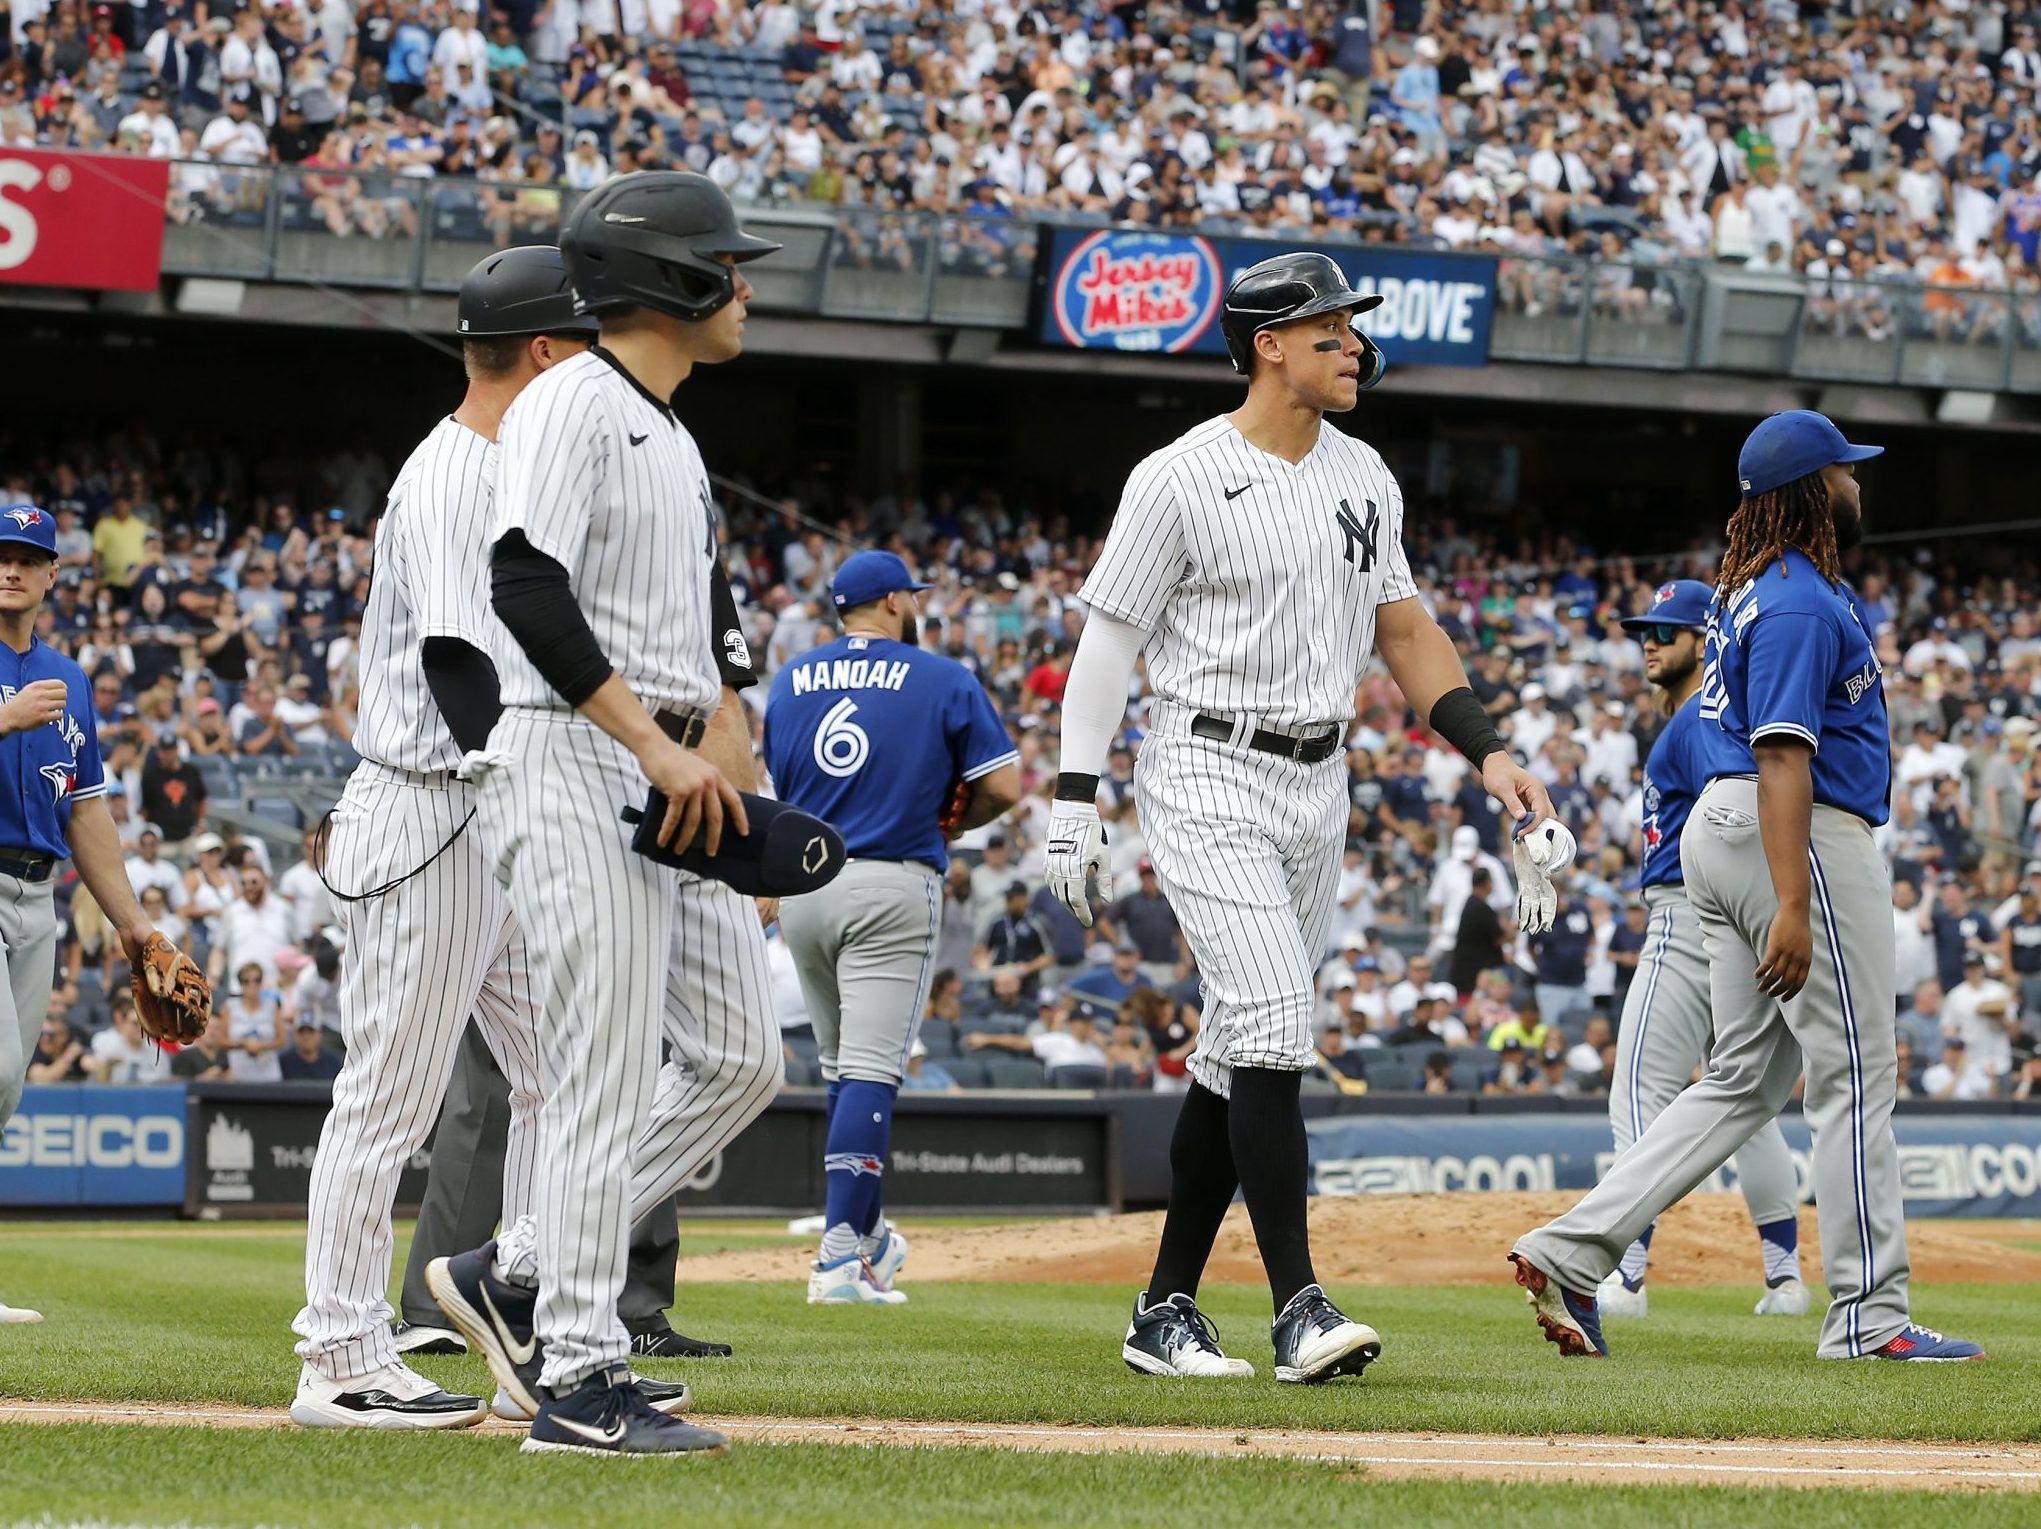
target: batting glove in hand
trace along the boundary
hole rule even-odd
[[[1572,864],[1578,849],[1572,833],[1556,819],[1527,817],[1512,838],[1513,869],[1517,882],[1517,922],[1523,934],[1545,933],[1555,921],[1557,900],[1552,876]]]
[[[1106,835],[1094,804],[1056,800],[1053,805],[1045,846],[1044,879],[1049,889],[1085,927],[1094,923],[1089,897],[1089,879],[1095,874],[1104,882]]]

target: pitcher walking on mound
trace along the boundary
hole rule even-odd
[[[1153,698],[1135,780],[1136,801],[1155,870],[1198,963],[1208,1007],[1171,1149],[1172,1191],[1154,1273],[1135,1305],[1122,1356],[1139,1373],[1179,1376],[1252,1376],[1252,1365],[1225,1355],[1195,1299],[1220,1223],[1237,1190],[1243,1193],[1272,1288],[1277,1380],[1309,1383],[1360,1372],[1381,1352],[1376,1332],[1339,1312],[1314,1276],[1306,1223],[1308,1153],[1298,1087],[1312,1056],[1313,972],[1326,943],[1347,818],[1343,741],[1365,665],[1379,651],[1413,710],[1473,762],[1486,786],[1529,831],[1516,846],[1532,928],[1553,906],[1540,861],[1556,869],[1572,851],[1540,785],[1512,761],[1471,690],[1454,646],[1422,607],[1401,544],[1402,494],[1378,453],[1324,421],[1352,409],[1385,368],[1381,353],[1352,322],[1383,299],[1353,291],[1330,258],[1295,252],[1250,267],[1229,286],[1221,319],[1235,370],[1250,377],[1244,406],[1198,426],[1136,467],[1082,597],[1090,608],[1065,692],[1061,769],[1044,858],[1047,884],[1083,923],[1093,918],[1086,883],[1104,864],[1096,775],[1123,715],[1135,657],[1145,649]]]

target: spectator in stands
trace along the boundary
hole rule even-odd
[[[128,857],[125,866],[130,884],[138,897],[152,887],[162,892],[172,909],[181,907],[187,895],[183,876],[172,862],[161,857],[163,835],[155,824],[143,822],[137,835],[134,854]]]
[[[1484,1075],[1480,1091],[1485,1095],[1515,1094],[1530,1091],[1535,1074],[1522,1040],[1512,1035],[1496,1048],[1497,1058],[1494,1066]]]
[[[1125,1086],[1144,1089],[1151,1086],[1157,1059],[1152,1042],[1137,1017],[1141,1010],[1123,1003],[1115,1020],[1110,1037],[1104,1047],[1108,1067]]]
[[[329,1082],[338,1077],[341,1066],[341,1058],[325,1046],[321,1030],[316,1021],[300,1016],[293,1029],[291,1047],[279,1057],[279,1071],[283,1081],[298,1082],[304,1081]]]
[[[1494,905],[1495,887],[1488,866],[1477,866],[1469,880],[1469,893],[1462,902],[1451,954],[1450,981],[1462,998],[1472,998],[1481,975],[1505,964],[1505,947],[1514,937],[1514,920],[1506,921]],[[1455,837],[1475,832],[1471,828],[1455,829]]]
[[[1581,1041],[1570,1048],[1567,1059],[1569,1070],[1581,1075],[1598,1074],[1605,1069],[1613,1055],[1615,1044],[1614,1026],[1606,1015],[1592,1014],[1585,1021]]]
[[[1927,978],[1916,984],[1912,991],[1909,1006],[1901,1010],[1896,1020],[1897,1033],[1908,1040],[1915,1056],[1923,1062],[1939,1060],[1945,1019],[1942,988],[1933,978]]]
[[[1435,978],[1432,961],[1428,956],[1420,954],[1411,957],[1407,965],[1405,978],[1390,988],[1386,1001],[1391,1018],[1406,1017],[1421,1000],[1434,999],[1450,1005],[1458,1003],[1458,990],[1449,982]]]
[[[1542,1019],[1535,1010],[1526,1009],[1516,1012],[1493,1028],[1487,1036],[1486,1044],[1491,1050],[1499,1052],[1512,1044],[1529,1053],[1542,1052],[1548,1045],[1563,1041],[1563,1035]]]
[[[117,988],[110,996],[111,1024],[92,1037],[87,1067],[94,1082],[115,1085],[143,1085],[167,1082],[171,1077],[172,1057],[142,1033],[130,991]]]
[[[229,1079],[231,1049],[225,1000],[217,1000],[206,1029],[198,1041],[180,1049],[172,1061],[172,1074],[181,1081],[220,1082]]]
[[[26,1077],[28,1084],[53,1084],[87,1080],[86,1044],[74,1031],[69,1019],[58,1011],[54,997],[51,1012],[44,1020],[38,1040],[30,1056]]]
[[[910,1046],[907,1065],[902,1081],[902,1088],[907,1091],[953,1093],[962,1091],[952,1075],[938,1063],[928,1059],[928,1049],[918,1037]]]
[[[242,755],[251,757],[266,756],[274,757],[293,756],[300,752],[298,742],[278,710],[278,698],[274,689],[266,684],[258,683],[248,687],[240,710],[246,713],[236,731],[237,745]]]
[[[1100,911],[1097,923],[1101,937],[1116,945],[1131,942],[1143,967],[1172,967],[1181,953],[1181,940],[1177,920],[1160,886],[1151,861],[1144,856],[1137,864],[1138,887]]]
[[[1961,1033],[1950,1032],[1945,1037],[1941,1059],[1926,1069],[1921,1079],[1921,1092],[1930,1099],[1974,1101],[1992,1097],[1996,1083],[1990,1072],[1970,1059],[1966,1039]]]
[[[228,1034],[228,1073],[235,1082],[281,1082],[280,1053],[290,1044],[280,997],[267,984],[265,963],[250,959],[236,966],[234,992],[222,1003]]]
[[[143,817],[160,828],[165,852],[179,860],[187,854],[190,840],[203,831],[208,797],[204,780],[195,767],[183,757],[180,736],[175,730],[160,736],[142,769],[139,802]],[[183,901],[181,885],[172,901],[178,905]]]
[[[971,964],[977,970],[995,973],[1006,970],[1018,977],[1022,995],[1032,994],[1042,971],[1055,963],[1047,935],[1028,909],[1030,891],[1026,883],[1014,880],[1006,888],[1003,911],[982,931],[979,945],[973,950]]]
[[[1434,1050],[1425,1057],[1421,1091],[1428,1095],[1440,1095],[1456,1092],[1452,1071],[1452,1059],[1450,1053],[1444,1050]]]
[[[1110,965],[1089,970],[1071,979],[1065,987],[1070,996],[1091,999],[1108,1010],[1114,1010],[1137,989],[1151,985],[1149,977],[1141,970],[1141,950],[1130,940],[1122,939],[1113,946]]]
[[[1534,995],[1540,1018],[1547,1024],[1563,1029],[1570,1018],[1591,1008],[1586,986],[1587,968],[1593,944],[1593,927],[1587,909],[1574,905],[1566,889],[1559,890],[1553,927],[1529,938],[1528,947],[1537,968]]]
[[[267,873],[250,858],[239,869],[240,894],[219,915],[218,936],[213,949],[210,964],[216,988],[227,973],[232,972],[238,981],[246,968],[256,966],[265,977],[273,973],[276,953],[291,943],[289,906],[271,891]]]
[[[1973,949],[1964,958],[1961,983],[1948,991],[1943,1005],[1943,1028],[1945,1036],[1961,1035],[1968,1044],[1967,1061],[1995,1080],[2010,1070],[2009,1039],[2005,1029],[2008,1016],[2017,1014],[2011,991],[1999,978],[2000,965],[1997,953]]]

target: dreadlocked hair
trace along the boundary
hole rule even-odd
[[[1728,544],[1719,573],[1718,589],[1726,593],[1735,591],[1783,556],[1788,547],[1801,551],[1833,587],[1843,577],[1828,489],[1819,469],[1772,490],[1743,497],[1728,523]]]

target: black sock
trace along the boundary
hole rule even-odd
[[[1231,1073],[1230,1114],[1232,1153],[1278,1315],[1297,1292],[1316,1282],[1310,1257],[1307,1218],[1308,1145],[1299,1099],[1302,1072],[1297,1071],[1235,1067]]]
[[[1195,1297],[1218,1230],[1238,1186],[1229,1134],[1227,1099],[1194,1083],[1184,1098],[1170,1147],[1172,1180],[1169,1204],[1148,1291],[1151,1304],[1178,1292]]]

